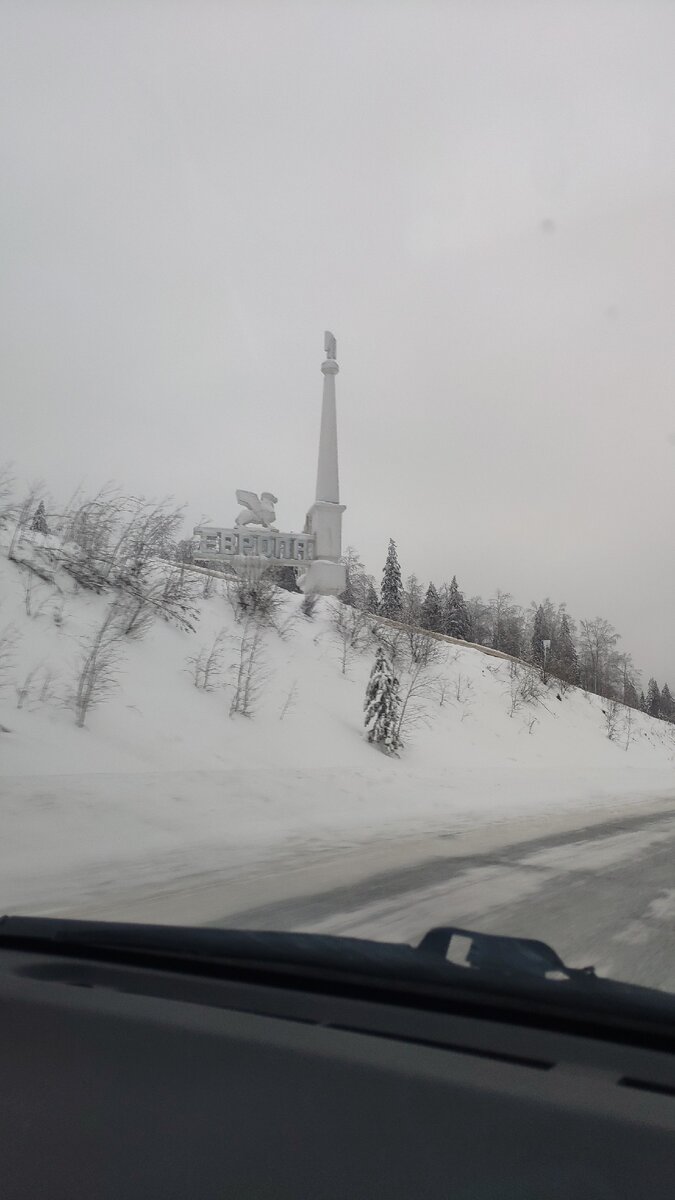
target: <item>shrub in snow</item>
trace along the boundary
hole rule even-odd
[[[375,660],[367,686],[364,706],[365,714],[364,722],[367,732],[368,741],[379,746],[385,752],[394,754],[401,745],[398,731],[400,712],[399,683],[387,659],[384,650],[380,647],[377,652]]]
[[[237,620],[255,618],[264,624],[273,624],[281,604],[281,597],[273,578],[267,573],[259,574],[253,569],[250,573],[239,575],[227,582],[227,595]]]
[[[539,672],[535,666],[511,660],[509,664],[509,693],[511,705],[509,715],[512,716],[524,706],[540,702],[546,691]]]

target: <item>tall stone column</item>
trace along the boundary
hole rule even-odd
[[[336,359],[336,342],[332,334],[327,332],[324,337],[326,358],[321,367],[323,378],[323,391],[316,491],[316,499],[307,516],[308,529],[315,537],[314,559],[300,582],[301,589],[305,592],[327,595],[340,595],[346,588],[346,569],[339,561],[342,553],[341,535],[342,531],[342,514],[346,507],[339,502],[338,454],[335,379],[339,369]]]

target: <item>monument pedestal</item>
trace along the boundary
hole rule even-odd
[[[297,581],[302,592],[330,596],[339,596],[346,590],[346,567],[343,563],[322,559],[315,559],[310,563],[307,571]]]

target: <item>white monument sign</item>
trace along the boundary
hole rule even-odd
[[[339,501],[339,493],[335,377],[339,370],[336,360],[336,340],[332,333],[326,331],[324,345],[326,358],[321,367],[324,378],[315,502],[307,512],[303,533],[283,533],[275,528],[277,497],[270,492],[256,493],[237,489],[236,498],[241,507],[233,528],[202,526],[194,528],[193,544],[195,560],[213,566],[226,564],[240,572],[255,559],[262,566],[266,559],[269,564],[303,568],[298,584],[305,593],[340,595],[346,587],[346,572],[344,564],[340,563],[342,514],[345,508]]]

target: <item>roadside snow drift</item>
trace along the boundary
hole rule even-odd
[[[311,619],[301,613],[302,596],[282,592],[275,627],[262,628],[256,670],[259,688],[250,716],[230,715],[245,631],[223,591],[199,599],[195,633],[157,618],[141,640],[123,640],[109,698],[87,712],[85,727],[77,728],[72,701],[84,649],[104,618],[113,596],[78,589],[63,571],[53,585],[0,556],[0,786],[3,818],[0,848],[0,911],[54,911],[83,894],[224,869],[235,862],[248,863],[253,874],[271,853],[298,854],[307,849],[442,833],[530,814],[546,815],[624,798],[637,800],[671,794],[675,748],[672,726],[620,708],[608,738],[607,702],[573,688],[562,696],[553,680],[539,698],[525,702],[517,697],[511,664],[476,651],[439,642],[438,660],[429,665],[400,757],[387,757],[366,742],[363,732],[363,697],[374,654],[374,641],[344,654],[331,601],[320,600]],[[195,659],[220,636],[220,660],[209,691],[195,687]],[[194,576],[196,589],[204,591],[205,576]],[[401,668],[403,691],[410,676]]]

